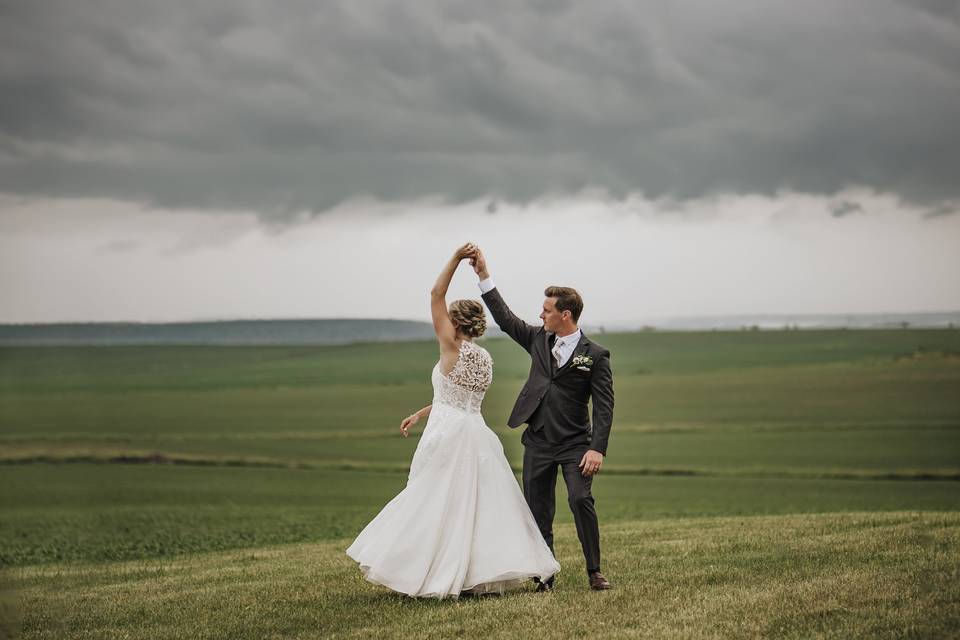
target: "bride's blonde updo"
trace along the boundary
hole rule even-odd
[[[449,315],[458,332],[466,336],[473,338],[481,337],[486,329],[486,320],[484,310],[482,304],[476,300],[462,299],[451,303],[449,307]]]

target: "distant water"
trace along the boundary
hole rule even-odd
[[[960,312],[932,312],[926,313],[836,314],[764,314],[666,318],[652,319],[642,323],[604,327],[607,331],[648,329],[689,331],[707,330],[772,329],[829,329],[833,328],[862,329],[939,328],[960,328]]]
[[[164,323],[66,323],[44,324],[0,324],[0,345],[244,345],[296,344],[333,345],[368,342],[428,340],[434,337],[432,324],[415,321],[371,319],[311,319],[279,320],[240,320]],[[737,330],[823,329],[836,328],[860,329],[960,328],[960,312],[938,313],[823,315],[755,315],[667,318],[631,324],[599,325],[583,324],[584,331],[590,335],[611,331],[663,330],[670,331]],[[489,327],[487,336],[494,337],[503,335],[497,328]]]

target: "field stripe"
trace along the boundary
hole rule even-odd
[[[129,450],[56,453],[38,451],[0,454],[0,465],[43,464],[154,464],[200,466],[271,468],[314,470],[365,471],[408,473],[409,464],[371,462],[363,460],[330,460],[326,461],[292,460],[263,457],[212,456]],[[809,479],[921,481],[960,481],[960,469],[948,469],[850,470],[846,469],[797,471],[781,469],[756,468],[720,469],[672,467],[635,467],[608,465],[601,472],[606,475],[641,476],[684,476]],[[521,467],[511,465],[514,473],[520,474]]]
[[[67,431],[42,433],[0,433],[0,443],[65,442],[129,442],[133,441],[172,442],[239,440],[330,440],[359,438],[397,438],[397,429],[392,426],[388,428],[364,429],[334,429],[267,431],[147,434],[132,432],[107,432]],[[753,423],[689,422],[618,424],[614,427],[615,433],[661,434],[688,433],[767,433],[860,431],[935,430],[950,428],[960,429],[960,420],[912,419],[912,420],[808,422],[769,421]],[[501,436],[516,431],[505,427],[489,425],[492,431]]]

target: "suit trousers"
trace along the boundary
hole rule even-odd
[[[522,475],[524,496],[544,539],[553,552],[553,522],[556,510],[555,492],[558,466],[561,470],[568,491],[568,503],[573,515],[577,533],[584,555],[587,573],[600,570],[599,526],[591,490],[593,477],[583,477],[579,464],[583,456],[589,448],[588,444],[577,443],[567,446],[549,443],[543,437],[542,430],[534,431],[528,428],[524,435],[524,458]]]

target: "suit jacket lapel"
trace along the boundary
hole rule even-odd
[[[555,363],[552,354],[552,349],[555,339],[555,334],[544,332],[544,346],[543,353],[540,354],[543,359],[548,371],[552,374],[556,373]]]

